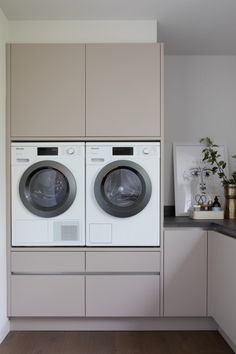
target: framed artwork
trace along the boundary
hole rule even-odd
[[[224,201],[224,192],[222,184],[218,176],[213,174],[210,170],[210,165],[202,161],[202,151],[205,145],[199,144],[181,144],[175,143],[173,146],[174,170],[175,198],[175,212],[176,216],[184,216],[189,215],[191,208],[196,204],[205,204],[213,200],[217,195],[222,206]],[[225,145],[219,145],[218,150],[223,160],[227,162],[227,153]],[[225,173],[228,174],[227,168]]]

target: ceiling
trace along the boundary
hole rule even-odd
[[[168,54],[185,55],[236,55],[236,0],[0,0],[0,7],[3,11],[9,20],[154,20],[158,20],[158,41],[163,41],[165,44],[165,50]]]

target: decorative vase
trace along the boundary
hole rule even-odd
[[[224,218],[227,219],[236,219],[236,184],[230,184],[224,186],[225,203],[224,210]]]

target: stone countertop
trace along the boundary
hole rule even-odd
[[[209,219],[199,219],[195,220],[188,217],[183,216],[179,216],[177,217],[165,217],[164,220],[164,228],[179,228],[177,227],[183,228],[188,227],[192,228],[196,227],[201,228],[208,230],[212,230],[227,235],[231,237],[236,238],[236,220],[221,220],[213,219],[215,220]]]

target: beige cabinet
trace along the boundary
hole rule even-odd
[[[85,252],[72,251],[68,252],[64,251],[44,251],[11,251],[11,272],[19,274],[29,274],[56,273],[71,274],[80,272],[81,273],[85,271]]]
[[[12,251],[10,260],[11,274],[9,283],[10,287],[9,302],[9,317],[50,317],[128,317],[155,317],[160,315],[160,251],[117,251],[113,250],[105,251],[43,251]]]
[[[51,317],[72,317],[85,316],[85,252],[45,251],[21,251],[11,252],[10,301],[10,311],[9,315],[12,317],[32,316]]]
[[[105,252],[100,251],[98,252],[86,252],[86,271],[95,273],[100,272],[107,272],[109,273],[114,272],[114,273],[118,272],[149,273],[160,273],[160,252],[156,251],[151,252],[139,251],[113,251]]]
[[[218,324],[236,346],[236,308],[235,304],[236,294],[236,239],[230,237],[216,232],[210,231],[209,234],[209,243],[208,248],[209,252],[208,263],[208,297],[209,315],[213,317]]]
[[[11,124],[11,137],[27,137],[34,138],[39,137],[72,137],[85,135],[85,45],[81,44],[12,44],[10,47],[10,77],[9,81],[10,87],[10,107],[9,112]]]
[[[159,316],[159,311],[160,291],[159,287],[160,281],[160,252],[111,251],[107,252],[86,252],[86,271],[91,274],[86,276],[86,316],[91,317],[154,317]]]
[[[9,66],[8,75],[9,113],[11,133],[12,138],[27,139],[48,138],[102,137],[106,138],[113,137],[136,137],[157,138],[161,133],[161,66],[161,45],[156,43],[148,43],[142,44],[131,44],[11,44],[8,51],[9,55],[8,62]]]
[[[84,276],[74,275],[64,275],[60,274],[50,275],[33,275],[27,274],[25,275],[13,275],[11,278],[11,296],[10,315],[14,317],[23,316],[39,316],[48,317],[52,316],[57,317],[76,317],[85,315],[85,304],[84,281]]]
[[[159,316],[159,275],[131,275],[129,274],[125,275],[117,274],[110,275],[92,275],[86,277],[86,316],[95,317],[154,317]]]
[[[165,230],[164,235],[164,316],[174,316],[185,317],[189,316],[194,317],[207,315],[207,231],[201,230],[187,229],[183,230]]]
[[[86,46],[86,136],[91,137],[156,137],[160,136],[161,85],[161,45],[156,43],[149,44],[92,44]]]

